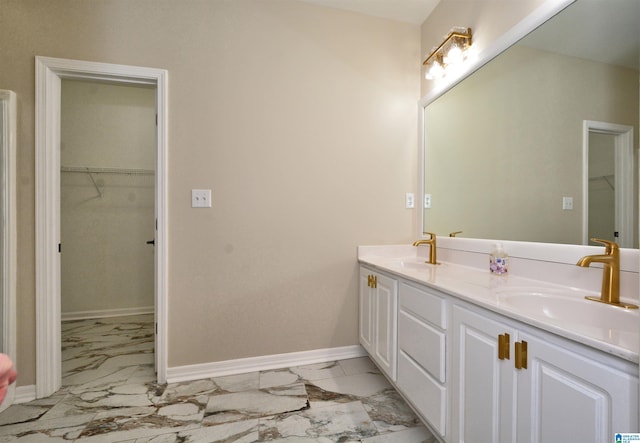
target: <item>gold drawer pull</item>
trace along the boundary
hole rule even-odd
[[[510,358],[510,337],[508,333],[498,335],[498,358],[503,361],[504,359],[509,360]]]
[[[522,342],[515,342],[515,351],[516,355],[515,360],[515,369],[527,369],[527,342],[523,340]]]

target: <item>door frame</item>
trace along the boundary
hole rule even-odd
[[[583,120],[583,204],[582,237],[584,246],[589,244],[588,223],[589,207],[588,202],[589,170],[589,133],[607,134],[615,136],[615,178],[614,182],[615,190],[615,228],[620,232],[621,238],[620,247],[632,248],[634,243],[633,232],[633,210],[634,206],[633,187],[634,176],[633,171],[633,135],[634,127],[630,126],[597,121]]]
[[[161,69],[35,56],[36,74],[35,187],[36,251],[36,398],[50,396],[61,387],[62,372],[61,363],[61,269],[59,249],[60,239],[60,148],[61,79],[82,79],[114,83],[156,85],[157,137],[155,197],[156,219],[155,254],[155,276],[156,366],[158,382],[166,382],[167,360],[167,325],[168,321],[167,304],[168,269],[167,212],[168,185],[167,181],[168,105],[168,71]]]
[[[5,90],[0,90],[0,106],[3,110],[0,124],[4,129],[0,135],[1,162],[0,173],[0,218],[0,230],[2,249],[0,263],[2,267],[0,271],[1,282],[0,293],[0,303],[2,303],[2,352],[6,354],[16,363],[16,299],[17,265],[16,182],[17,97],[13,91]]]

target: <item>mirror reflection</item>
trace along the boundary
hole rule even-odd
[[[624,247],[638,247],[638,131],[640,103],[639,80],[640,1],[635,0],[578,0],[450,90],[425,107],[425,135],[424,194],[431,196],[431,208],[424,208],[424,230],[444,235],[454,231],[464,231],[458,236],[553,243],[586,244],[591,236],[614,240]]]

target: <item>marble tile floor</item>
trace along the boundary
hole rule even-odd
[[[63,388],[50,397],[12,406],[0,414],[0,442],[156,443],[211,442],[305,442],[430,443],[437,442],[367,357],[319,364],[162,385],[156,383],[153,367],[153,317],[148,315],[64,322],[62,326]]]

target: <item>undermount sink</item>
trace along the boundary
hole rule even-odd
[[[425,258],[412,257],[405,259],[399,259],[388,262],[387,266],[394,268],[403,269],[418,270],[424,270],[434,266],[434,265],[427,263]]]
[[[514,308],[526,315],[538,318],[552,320],[574,326],[599,328],[605,330],[637,333],[640,328],[639,314],[637,309],[626,309],[608,305],[594,301],[586,300],[581,292],[572,290],[564,291],[552,289],[522,288],[502,288],[498,293],[498,303],[506,307]]]

